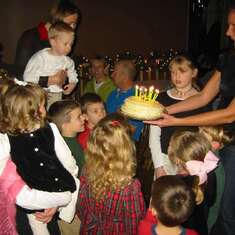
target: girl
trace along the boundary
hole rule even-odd
[[[213,154],[211,145],[208,139],[201,133],[193,131],[178,131],[172,135],[169,146],[168,153],[169,158],[171,162],[175,165],[177,170],[177,174],[184,175],[187,177],[187,175],[195,175],[199,177],[199,186],[196,191],[196,198],[197,206],[192,215],[189,219],[184,225],[189,228],[195,229],[200,235],[207,235],[207,214],[208,208],[211,204],[214,199],[215,194],[214,179],[212,172],[217,166],[219,159]]]
[[[87,160],[84,169],[84,174],[81,178],[81,185],[78,203],[78,215],[81,220],[81,229],[80,234],[104,234],[102,235],[115,234],[121,235],[124,234],[137,234],[137,230],[138,222],[143,218],[145,209],[141,188],[139,181],[132,178],[135,174],[136,163],[135,156],[135,148],[133,143],[127,130],[127,125],[123,125],[120,121],[114,120],[108,116],[101,120],[93,130],[88,142],[87,155]]]
[[[198,235],[195,231],[188,229],[183,228],[181,224],[189,218],[193,211],[195,207],[195,195],[192,189],[193,185],[188,185],[189,182],[184,182],[184,178],[177,176],[164,176],[159,178],[153,183],[152,190],[152,194],[150,208],[146,215],[145,219],[140,222],[139,229],[139,235],[178,235]],[[194,183],[196,181],[192,178],[190,183]]]
[[[195,95],[199,92],[195,81],[198,71],[195,65],[190,57],[186,55],[178,55],[171,61],[169,65],[169,69],[171,74],[171,81],[173,86],[165,92],[160,93],[158,100],[161,103],[166,106],[176,103],[189,97]],[[157,126],[152,125],[150,126],[149,145],[151,150],[155,171],[155,178],[165,174],[164,169],[161,167],[164,163],[164,157],[158,157],[162,155],[166,157],[170,138],[176,129],[175,127],[161,128]],[[194,113],[200,113],[208,110],[208,107],[202,109],[194,111]],[[180,113],[179,116],[180,117],[191,114],[189,112],[187,113]]]
[[[68,191],[72,192],[72,201],[66,207],[62,208],[59,214],[59,217],[69,222],[73,219],[79,182],[74,176],[76,175],[78,170],[75,162],[68,148],[55,125],[46,123],[45,120],[46,113],[45,108],[45,93],[41,88],[35,85],[27,85],[23,86],[17,84],[7,90],[2,98],[1,107],[2,116],[0,126],[2,132],[7,134],[7,140],[4,145],[10,152],[12,160],[16,165],[18,173],[31,188],[52,192],[61,192]],[[30,224],[34,234],[49,234],[47,227],[44,223],[37,221],[31,211],[26,211],[29,219]]]

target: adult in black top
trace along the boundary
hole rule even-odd
[[[189,126],[214,125],[225,124],[226,128],[235,134],[235,58],[235,54],[233,50],[220,56],[218,65],[216,70],[202,91],[186,100],[171,106],[168,106],[167,109],[170,114],[191,110],[201,107],[209,103],[217,94],[221,93],[221,99],[220,104],[217,110],[183,118],[177,118],[170,115],[164,114],[164,118],[161,120],[157,120],[150,123],[162,126],[180,126],[185,125]],[[225,184],[224,191],[218,218],[212,230],[211,234],[216,235],[222,234],[225,235],[235,235],[235,157],[235,141],[234,141],[223,148],[220,153],[225,171]],[[229,36],[235,43],[235,5],[230,6],[228,17],[228,28],[225,35]]]

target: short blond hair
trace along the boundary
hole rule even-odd
[[[224,130],[223,126],[202,126],[200,127],[199,128],[199,132],[205,135],[206,138],[209,138],[209,141],[215,141],[219,143],[221,148],[226,144],[230,143],[233,139],[233,135]]]
[[[135,151],[135,147],[128,132],[127,132],[125,127],[118,121],[114,120],[110,120],[102,119],[93,130],[88,142],[88,146],[86,154],[87,155],[85,167],[85,172],[90,186],[92,191],[93,197],[97,200],[101,199],[107,192],[113,190],[122,189],[130,183],[132,179],[135,174],[136,164]]]
[[[57,37],[62,33],[70,33],[74,34],[74,30],[67,24],[63,22],[57,22],[53,24],[52,24],[49,29],[48,33],[48,37],[49,39],[53,39]]]
[[[2,111],[3,117],[1,123],[1,132],[13,135],[18,135],[18,134],[31,132],[36,127],[44,127],[45,123],[44,117],[40,111],[40,106],[44,104],[46,99],[46,94],[44,90],[38,85],[34,84],[29,84],[25,86],[15,84],[15,85],[6,91],[2,100]]]

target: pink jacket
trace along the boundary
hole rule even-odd
[[[17,235],[15,219],[15,212],[16,214],[15,203],[16,197],[19,192],[25,184],[23,180],[21,178],[16,171],[16,168],[14,163],[10,160],[8,160],[4,169],[0,177],[0,230],[1,234],[8,235]]]

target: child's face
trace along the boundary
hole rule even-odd
[[[188,88],[186,87],[191,86],[192,82],[192,80],[196,75],[198,70],[190,68],[186,63],[181,63],[183,64],[173,64],[171,68],[171,80],[174,86],[179,89]]]
[[[104,106],[104,104],[100,102],[96,102],[98,103],[92,103],[87,106],[86,118],[88,122],[89,127],[92,128],[103,118],[105,117],[106,113]]]
[[[84,121],[85,119],[83,114],[82,113],[80,107],[76,108],[72,111],[70,113],[70,121],[63,126],[62,129],[65,128],[67,129],[66,132],[70,132],[71,134],[71,136],[75,136],[78,133],[84,131]]]
[[[74,40],[74,33],[68,32],[60,32],[58,36],[53,39],[50,39],[51,46],[54,54],[57,55],[61,56],[62,55],[68,55],[70,53]]]

